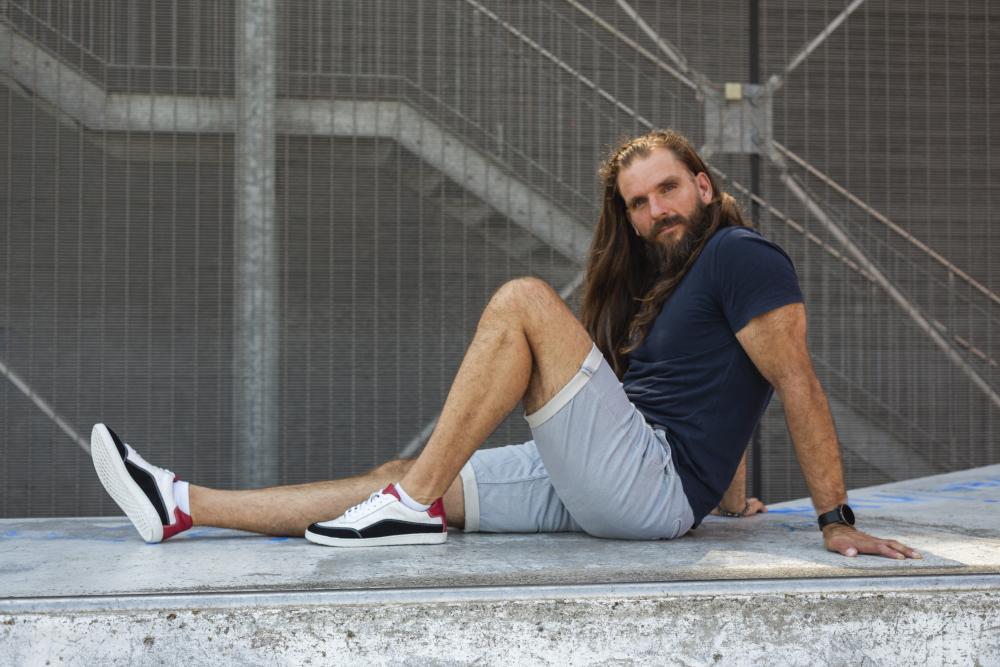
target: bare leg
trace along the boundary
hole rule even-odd
[[[539,409],[575,375],[592,344],[586,331],[552,288],[540,280],[528,278],[511,281],[499,289],[485,309],[475,335],[457,375],[429,444],[416,461],[392,461],[365,475],[339,480],[244,491],[221,491],[192,485],[189,493],[194,524],[239,529],[268,534],[301,536],[312,523],[329,520],[388,484],[402,480],[405,489],[417,501],[428,503],[443,495],[449,526],[464,527],[464,495],[459,469],[522,398],[527,413]]]
[[[523,398],[525,411],[529,414],[544,406],[577,372],[593,345],[587,332],[553,289],[540,279],[522,278],[507,283],[498,290],[485,309],[472,342],[454,380],[436,427],[425,449],[400,482],[409,495],[419,502],[430,503],[444,494],[472,454]]]
[[[302,537],[309,525],[341,515],[345,510],[363,500],[374,491],[384,488],[389,483],[399,481],[414,461],[389,461],[365,475],[337,480],[253,490],[224,491],[191,485],[189,495],[194,524],[237,529],[267,534]],[[464,528],[464,505],[463,486],[460,478],[456,478],[443,498],[449,526]]]

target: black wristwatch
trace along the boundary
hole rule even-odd
[[[850,507],[846,504],[842,504],[830,511],[823,514],[818,517],[818,523],[821,530],[827,525],[838,523],[844,524],[852,527],[855,523],[855,516]]]

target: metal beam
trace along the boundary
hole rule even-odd
[[[827,38],[843,23],[850,14],[860,7],[864,0],[854,0],[843,10],[812,40],[795,55],[780,75],[772,75],[768,85],[772,91],[778,90],[784,83],[785,78],[797,67]]]
[[[794,196],[822,223],[829,233],[841,243],[852,258],[869,273],[873,281],[881,287],[889,296],[969,379],[978,388],[985,394],[996,407],[1000,408],[1000,396],[952,346],[940,333],[931,321],[920,312],[888,279],[848,235],[807,192],[801,184],[785,171],[781,174],[780,179]]]
[[[595,92],[603,99],[645,125],[652,127],[652,123],[642,117],[634,110],[620,102],[615,96],[601,88],[593,81],[569,65],[516,28],[480,3],[475,0],[463,0],[469,5],[498,24],[511,34],[581,83]],[[666,66],[673,74],[680,75],[676,71]],[[572,3],[574,0],[566,0]]]
[[[686,59],[673,44],[658,34],[638,13],[626,0],[617,0],[618,6],[633,20],[643,33],[647,35],[667,57],[671,59],[681,71],[687,74],[691,73]],[[593,19],[603,21],[595,16]],[[574,6],[580,4],[573,1]]]
[[[88,441],[75,431],[64,418],[60,415],[16,373],[7,366],[4,362],[0,361],[0,373],[23,394],[65,434],[86,453],[90,455],[90,446]]]
[[[575,0],[566,0],[566,2],[586,16],[603,29],[608,32],[627,45],[662,70],[666,72],[690,89],[695,91],[699,90],[699,84],[680,71],[663,62],[652,53],[643,47],[589,9]],[[691,71],[682,55],[674,49],[670,49],[668,56],[681,66],[685,73]]]
[[[582,265],[590,244],[591,230],[557,204],[504,169],[484,153],[405,102],[385,100],[321,100],[281,98],[269,111],[274,132],[290,135],[386,138],[396,141],[499,212],[571,260]],[[0,23],[0,68],[16,82],[84,128],[97,133],[128,132],[141,136],[148,133],[236,133],[239,107],[233,99],[175,95],[110,94],[62,60]],[[653,125],[619,102],[618,107],[649,128]],[[570,72],[594,89],[596,85],[574,71]],[[605,90],[603,96],[613,99]]]
[[[274,50],[275,0],[245,0],[238,4],[237,27],[235,159],[235,229],[234,428],[242,484],[257,487],[273,485],[279,481],[278,402],[279,347],[278,332],[277,235],[274,212],[275,76]]]
[[[911,234],[836,182],[830,177],[778,142],[772,140],[772,145],[783,155],[805,169],[811,174],[833,189],[898,235],[935,260],[952,274],[958,277],[985,296],[994,303],[1000,305],[1000,296],[982,284]]]

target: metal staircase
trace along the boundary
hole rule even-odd
[[[609,85],[587,68],[592,60],[546,44],[544,34],[532,35],[533,25],[518,25],[484,4],[470,1],[448,4],[456,25],[474,25],[482,41],[515,46],[523,62],[564,92],[565,107],[583,106],[594,133],[592,142],[566,146],[557,161],[534,150],[532,143],[499,131],[487,108],[464,108],[427,90],[406,73],[407,64],[386,60],[379,70],[359,73],[356,63],[341,63],[319,52],[314,64],[289,62],[288,88],[297,94],[278,98],[278,132],[295,135],[380,138],[395,141],[421,161],[424,177],[403,179],[436,209],[486,238],[508,256],[521,257],[555,250],[572,266],[580,266],[590,240],[590,226],[596,212],[593,194],[593,156],[599,153],[603,127],[638,130],[650,122],[625,102],[629,87],[656,91],[657,114],[645,113],[659,122],[683,126],[693,117],[686,109],[689,86],[664,80],[665,63],[616,51],[617,38],[611,33],[585,30],[574,3],[541,2],[531,8],[578,40],[587,40],[585,52],[598,51],[628,75]],[[0,16],[0,70],[13,85],[113,149],[116,132],[224,133],[233,131],[235,115],[232,99],[161,90],[140,93],[128,88],[130,62],[65,35],[65,28],[31,14],[27,3],[8,2]],[[812,345],[841,423],[872,435],[868,442],[844,441],[862,458],[892,476],[932,474],[941,470],[923,454],[933,448],[940,417],[885,389],[885,382],[862,373],[821,339]],[[871,213],[859,223],[855,202],[826,210],[863,243],[880,244],[888,275],[974,371],[996,387],[997,352],[978,340],[976,333],[1000,323],[996,297],[965,289],[952,271],[941,274],[934,260],[897,239],[886,240],[871,230]],[[807,279],[875,286],[873,274],[849,256],[829,233],[808,223],[811,211],[795,202],[781,209],[758,197],[764,229],[790,235],[791,252],[817,252],[823,262],[809,266]],[[860,306],[858,327],[877,319],[887,336],[914,341],[914,324],[889,316],[899,305],[877,293]],[[230,64],[221,57],[203,70],[225,90]],[[983,321],[961,330],[948,317],[958,303],[962,315]],[[806,186],[828,188],[804,167],[793,176]],[[924,341],[929,364],[948,369],[940,351]],[[751,199],[740,179],[723,172],[728,189]],[[891,347],[879,351],[894,363],[909,363],[910,357]],[[545,125],[544,111],[526,115],[522,123]],[[519,234],[490,233],[514,224]],[[470,84],[456,74],[456,88]],[[819,326],[835,327],[833,315]],[[991,408],[986,403],[980,410],[986,419]],[[97,81],[119,82],[106,88]],[[890,455],[872,455],[876,448]]]

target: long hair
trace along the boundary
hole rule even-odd
[[[623,142],[611,152],[599,171],[603,189],[602,209],[589,253],[582,309],[582,323],[620,379],[627,372],[627,355],[640,345],[666,300],[694,264],[708,240],[721,226],[747,226],[734,198],[721,190],[707,166],[684,136],[671,130],[657,130]],[[645,247],[646,241],[635,234],[627,216],[625,203],[617,185],[617,176],[637,158],[647,157],[656,148],[667,148],[694,176],[703,171],[710,179],[713,196],[704,211],[709,223],[705,231],[696,241],[693,251],[679,270],[671,275],[660,275]]]

